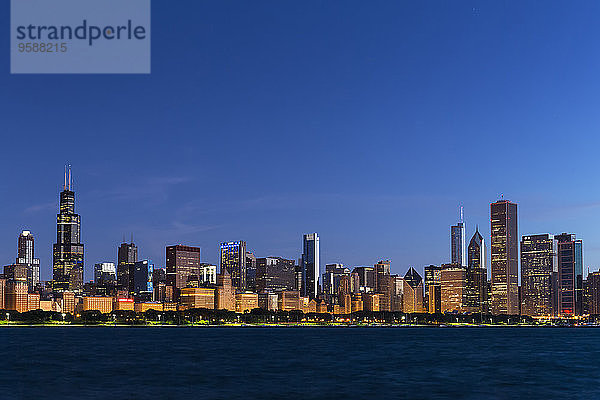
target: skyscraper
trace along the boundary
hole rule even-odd
[[[232,285],[239,290],[246,290],[246,264],[247,260],[246,251],[246,241],[234,241],[232,242],[225,242],[220,244],[220,263],[221,273],[225,268],[231,277]]]
[[[422,277],[418,274],[414,268],[410,267],[403,279],[403,312],[408,313],[419,313],[423,312],[423,284]]]
[[[114,263],[105,262],[103,263],[98,263],[94,265],[94,282],[97,284],[113,284],[113,286],[116,281],[116,271]]]
[[[575,316],[582,315],[583,294],[582,290],[583,276],[583,261],[582,240],[578,240],[574,234],[563,233],[556,236],[558,248],[557,250],[558,258],[558,307],[560,316]]]
[[[441,276],[442,266],[430,265],[425,267],[424,268],[424,301],[425,299],[424,308],[430,313],[441,313]]]
[[[256,276],[257,270],[256,272],[257,264],[256,266],[257,261],[256,256],[251,252],[246,252],[246,289],[252,291],[256,291]]]
[[[197,273],[201,265],[200,254],[201,249],[199,247],[195,247],[180,245],[175,245],[166,247],[166,279],[167,285],[171,286],[175,289],[181,289],[186,287],[189,276]]]
[[[23,265],[27,268],[27,283],[29,292],[34,291],[40,280],[40,259],[35,258],[34,245],[34,237],[30,231],[22,231],[18,239],[18,250],[16,264]]]
[[[390,272],[391,270],[391,261],[387,260],[382,260],[374,265],[375,292],[381,294],[379,298],[379,311],[391,311],[392,301],[392,285]]]
[[[318,293],[320,268],[320,252],[319,237],[317,233],[310,234],[304,234],[303,239],[302,268],[302,288],[303,296],[308,297],[312,299],[317,297]]]
[[[460,211],[460,221],[455,225],[451,226],[451,263],[465,267],[467,262],[466,255],[465,237],[465,233],[463,217],[463,210],[461,206]]]
[[[486,252],[484,239],[478,231],[478,226],[469,244],[468,249],[467,282],[466,305],[471,311],[478,312],[487,312],[486,308],[487,290],[487,275]]]
[[[295,286],[295,264],[294,260],[289,260],[277,257],[256,258],[257,269],[256,276],[256,288],[258,292],[271,291],[294,290]]]
[[[81,225],[80,216],[75,213],[75,194],[72,190],[71,170],[69,166],[65,173],[63,190],[60,194],[60,200],[59,213],[57,216],[57,241],[53,247],[53,278],[52,287],[55,292],[73,291],[78,292],[82,291],[83,283],[84,245],[80,243],[80,229]]]
[[[129,280],[130,282],[129,274],[132,267],[138,260],[138,248],[133,242],[133,237],[131,243],[126,243],[124,237],[123,243],[118,248],[117,260],[118,260],[116,273],[117,275],[117,285],[120,290],[129,290]]]
[[[500,200],[491,204],[491,281],[492,285],[491,302],[491,314],[508,314],[513,315],[519,313],[518,292],[518,247],[517,204],[504,200]]]
[[[555,315],[555,286],[554,278],[558,269],[557,258],[557,243],[553,236],[548,234],[533,235],[523,236],[521,240],[521,314],[531,316],[551,316]]]
[[[141,261],[136,261],[130,271],[130,284],[129,291],[137,296],[145,296],[145,300],[151,300],[153,292],[153,276],[154,264],[148,260]]]

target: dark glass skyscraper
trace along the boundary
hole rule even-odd
[[[311,234],[304,234],[303,239],[302,268],[302,289],[303,295],[312,299],[317,297],[318,293],[320,269],[320,250],[319,237],[317,233],[313,233]]]
[[[533,235],[523,236],[521,242],[521,314],[531,316],[551,316],[555,315],[555,284],[554,279],[557,269],[557,243],[553,236],[548,234]]]
[[[504,200],[500,200],[491,204],[491,294],[491,314],[508,314],[513,315],[519,313],[518,283],[518,247],[517,204]]]
[[[474,234],[470,241],[468,248],[467,282],[466,295],[466,304],[467,308],[475,312],[487,312],[486,308],[487,290],[487,272],[485,244],[484,240],[477,228]]]
[[[574,234],[563,233],[555,237],[558,243],[558,306],[560,316],[573,316],[582,315],[583,309],[583,262],[582,241],[576,239]]]
[[[130,284],[129,286],[130,279],[129,275],[134,265],[138,260],[138,248],[133,242],[133,237],[131,243],[122,242],[118,249],[118,261],[116,275],[117,273],[117,285],[120,290],[130,290]]]
[[[57,241],[53,247],[53,280],[52,285],[53,291],[58,292],[70,291],[79,292],[83,290],[83,278],[84,246],[80,242],[80,229],[81,223],[79,215],[75,213],[75,193],[71,190],[72,186],[71,179],[71,171],[69,167],[65,174],[65,178],[63,190],[60,194],[59,214],[57,216]]]

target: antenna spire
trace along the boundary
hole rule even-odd
[[[72,187],[72,181],[71,170],[71,166],[69,163],[68,168],[68,190],[71,191]]]
[[[462,223],[464,222],[463,215],[463,207],[461,204],[460,209],[460,222]]]

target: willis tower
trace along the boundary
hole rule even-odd
[[[53,292],[60,292],[69,291],[76,292],[81,292],[83,288],[83,274],[84,246],[80,242],[80,216],[75,213],[75,194],[72,190],[71,170],[69,166],[65,172],[63,191],[60,194],[60,199],[59,214],[57,214],[57,241],[53,246]]]

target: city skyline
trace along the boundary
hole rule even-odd
[[[138,257],[138,250],[142,253],[141,245],[136,241],[134,243],[134,233],[131,233],[131,242],[127,241],[124,233],[122,240],[115,242],[114,252],[116,257],[107,256],[103,259],[95,260],[84,260],[84,273],[83,282],[91,281],[95,275],[95,265],[106,263],[112,263],[116,266],[117,276],[119,276],[119,267],[122,263],[121,257],[134,257],[128,262],[134,262],[140,259],[153,260],[156,264],[155,268],[166,268],[167,262],[167,257],[163,257],[162,262],[156,262],[156,257]],[[450,234],[446,237],[449,241],[448,259],[436,265],[453,264],[457,262],[457,253],[459,258],[465,261],[457,263],[466,269],[467,257],[467,248],[465,239],[468,229],[464,221],[463,206],[460,204],[460,221],[455,225],[450,225]],[[205,247],[191,242],[180,241],[175,244],[163,243],[162,254],[165,247],[184,246],[197,246],[199,250],[198,262],[207,263],[219,266],[223,264],[222,257],[224,246],[241,245],[242,251],[239,256],[246,260],[245,255],[247,254],[254,258],[251,246],[246,250],[246,241],[242,240],[238,242],[223,242],[216,245],[220,250],[216,260],[209,260],[201,256]],[[72,188],[72,174],[70,165],[65,167],[63,189],[60,193],[59,210],[58,218],[64,218],[61,213],[72,213],[75,209],[75,192]],[[324,261],[317,249],[320,263],[319,270],[319,285],[321,285],[321,275],[325,270],[325,264],[338,264],[350,267],[356,267],[373,265],[376,261],[364,263],[348,263],[340,259]],[[282,256],[278,254],[258,255],[263,258],[287,258],[297,261],[302,271],[302,254],[303,250],[301,245],[296,254]],[[516,233],[517,245],[521,238],[543,235],[557,236],[566,232],[521,233],[519,228]],[[402,275],[414,267],[421,275],[427,266],[434,263],[426,263],[422,265],[408,265],[404,271],[393,267],[390,272]],[[490,264],[492,259],[491,248],[484,246],[486,268],[489,280],[492,276],[492,271]],[[75,218],[74,223],[76,227],[72,235],[79,240],[81,219],[80,214],[73,214]],[[45,279],[43,263],[38,273],[41,281],[48,281],[52,279],[52,264],[47,272],[49,278]],[[518,284],[521,285],[522,265],[523,261],[521,257],[517,257]],[[595,272],[600,268],[587,266],[582,273],[584,277],[590,272]],[[491,203],[492,207],[496,204],[504,203],[513,204],[501,195],[500,199]],[[19,237],[25,234],[34,236],[35,232],[30,228],[22,231]],[[318,249],[320,237],[315,233],[313,234],[303,234],[304,240],[311,235],[316,235]],[[40,258],[39,254],[44,251],[36,245],[36,261]],[[473,235],[480,234],[481,228],[477,223]],[[371,260],[385,259],[385,257],[375,257]],[[61,238],[61,228],[56,233]],[[77,246],[85,245],[83,239]],[[59,228],[65,224],[58,223]],[[585,247],[581,245],[584,255]],[[522,253],[517,249],[518,255]],[[515,215],[520,216],[515,210]],[[457,251],[457,245],[461,250]],[[9,264],[8,260],[5,264]]]
[[[266,2],[232,14],[226,4],[195,3],[187,5],[153,3],[153,15],[159,15],[152,39],[153,68],[151,76],[20,76],[8,74],[8,43],[0,44],[5,62],[0,64],[1,105],[7,149],[27,149],[26,162],[19,151],[7,151],[0,163],[0,181],[13,196],[2,204],[4,228],[0,233],[0,256],[7,262],[14,257],[14,239],[22,229],[35,232],[43,279],[47,279],[55,233],[52,224],[63,163],[75,165],[79,214],[84,215],[82,236],[86,246],[86,277],[95,262],[114,260],[114,247],[123,234],[134,233],[144,257],[164,266],[163,245],[186,241],[203,248],[203,258],[216,264],[220,243],[242,237],[257,254],[293,258],[299,250],[297,235],[317,231],[323,242],[323,263],[371,264],[380,258],[392,259],[392,270],[402,274],[410,267],[449,262],[447,228],[456,223],[458,204],[464,204],[467,239],[478,224],[483,238],[489,238],[488,204],[503,195],[520,204],[519,234],[574,232],[585,241],[585,270],[600,265],[600,188],[596,188],[593,162],[598,139],[596,66],[600,61],[594,38],[600,29],[591,18],[600,6],[594,3],[561,10],[528,2],[518,4],[378,4],[338,7],[334,4],[300,5]],[[547,175],[531,174],[540,166],[557,159],[569,161],[570,169],[556,169]],[[197,24],[194,15],[207,16],[199,34],[192,37],[185,27]],[[8,4],[0,19],[8,27]],[[490,144],[499,137],[507,146],[495,147]],[[488,161],[502,153],[502,165]],[[31,98],[51,97],[52,101],[31,102]],[[167,28],[163,21],[180,21]],[[552,189],[560,181],[561,191]]]

